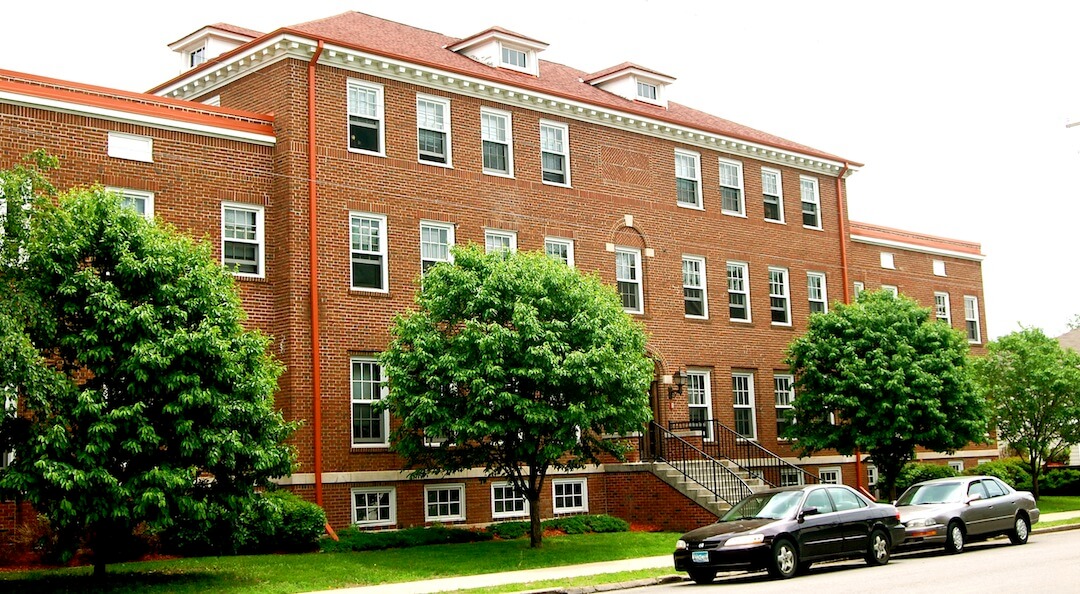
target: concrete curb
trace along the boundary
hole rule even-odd
[[[621,582],[616,582],[592,586],[547,588],[525,591],[517,594],[589,594],[618,591],[636,588],[682,582],[689,579],[682,575],[672,574],[672,575]]]

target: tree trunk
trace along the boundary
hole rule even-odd
[[[542,525],[540,513],[539,491],[535,489],[531,491],[536,495],[530,498],[529,502],[530,524],[530,547],[535,548],[542,548]]]
[[[1041,462],[1037,457],[1033,456],[1029,460],[1029,470],[1031,475],[1032,483],[1031,493],[1037,502],[1040,496],[1039,491],[1039,476],[1041,468]],[[1015,488],[1017,485],[1011,485]]]
[[[98,582],[104,582],[106,578],[106,563],[102,556],[95,553],[95,557],[93,575],[94,580]]]

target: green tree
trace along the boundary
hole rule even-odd
[[[389,383],[389,397],[383,402],[399,425],[392,436],[392,448],[406,459],[416,477],[451,473],[481,466],[489,477],[505,477],[530,503],[531,545],[541,547],[540,496],[548,469],[571,470],[600,462],[603,453],[621,458],[627,450],[626,444],[603,436],[639,431],[651,416],[647,392],[653,377],[653,364],[645,352],[646,332],[623,312],[618,295],[595,276],[585,275],[541,253],[484,253],[476,245],[454,251],[454,264],[439,264],[425,273],[417,298],[418,308],[394,319],[391,344],[382,357]]]
[[[46,187],[33,167],[3,171],[2,180],[8,215],[19,212],[20,222],[5,221],[4,249],[6,267],[0,273],[0,384],[20,394],[20,414],[5,417],[0,427],[0,447],[15,449],[14,462],[0,472],[0,490],[30,501],[71,550],[80,545],[91,550],[96,574],[102,576],[111,554],[138,526],[152,531],[169,529],[175,517],[200,518],[212,506],[241,510],[257,488],[290,473],[294,452],[282,443],[293,429],[274,408],[273,396],[282,367],[268,355],[268,339],[243,327],[244,314],[230,274],[215,261],[206,243],[197,243],[164,224],[147,221],[101,187],[75,189],[58,196],[57,205],[36,195]]]
[[[1007,442],[1022,454],[1031,475],[1033,494],[1038,497],[1041,471],[1044,462],[1067,453],[1070,444],[1080,441],[1080,355],[1070,349],[1063,349],[1058,342],[1034,328],[1023,328],[989,343],[986,356],[975,360],[975,374],[977,385],[989,404],[992,420],[996,425],[999,438]]]
[[[880,291],[863,293],[854,305],[836,304],[829,313],[811,316],[807,332],[789,345],[787,361],[796,377],[797,397],[794,404],[794,420],[787,432],[804,455],[825,449],[835,449],[842,454],[869,453],[881,475],[883,489],[895,498],[895,482],[904,464],[914,459],[916,446],[949,453],[971,442],[984,440],[987,425],[984,401],[974,390],[967,365],[968,344],[960,332],[929,317],[931,311],[904,297]]]

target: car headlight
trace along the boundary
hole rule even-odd
[[[687,542],[681,539],[677,541],[676,546],[676,550],[683,550],[687,548]]]
[[[725,542],[724,546],[736,546],[760,544],[764,542],[764,534],[751,534],[733,537],[729,539]]]
[[[914,519],[909,521],[904,525],[911,528],[932,526],[938,523],[934,519],[930,518],[921,518],[919,519]]]

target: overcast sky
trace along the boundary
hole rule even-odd
[[[302,2],[235,0],[212,2],[80,1],[58,0],[44,3],[15,1],[5,6],[3,68],[127,90],[144,91],[178,74],[181,60],[166,45],[206,25],[223,22],[264,32],[353,10],[462,38],[496,24],[550,44],[542,58],[593,72],[628,60],[676,77],[669,99],[866,165],[847,180],[851,219],[982,243],[984,255],[985,308],[990,339],[1028,325],[1057,336],[1080,310],[1080,279],[1075,262],[1080,231],[1080,127],[1065,128],[1070,119],[1080,120],[1080,2],[909,1],[891,3],[843,1],[766,2],[638,0],[555,2],[306,0]]]

